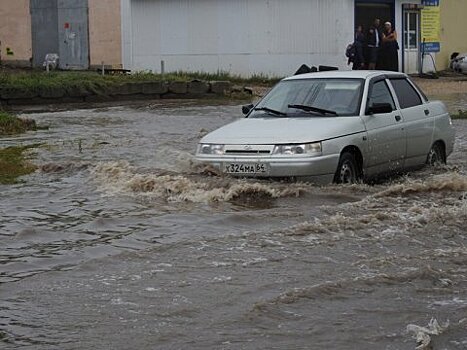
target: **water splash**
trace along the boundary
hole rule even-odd
[[[155,199],[161,199],[170,202],[227,202],[246,197],[251,198],[277,198],[293,196],[298,196],[305,191],[305,187],[299,184],[262,183],[242,180],[223,178],[216,179],[193,176],[182,175],[175,173],[171,174],[161,173],[141,173],[127,162],[112,162],[100,163],[91,169],[91,174],[102,190],[109,193],[116,194],[138,195]]]
[[[467,191],[467,176],[457,173],[448,173],[446,174],[438,175],[427,179],[419,180],[414,180],[408,179],[402,183],[393,185],[386,189],[374,195],[377,197],[394,196],[415,193],[437,192],[448,191]]]
[[[90,163],[82,162],[69,162],[67,163],[48,163],[40,165],[39,170],[44,173],[69,173],[78,172],[87,169],[90,165]]]
[[[407,327],[407,332],[412,333],[414,338],[417,342],[416,350],[421,350],[430,349],[431,337],[433,336],[437,336],[443,333],[449,326],[449,321],[442,325],[440,325],[436,319],[432,318],[429,323],[427,327],[417,326],[419,325],[409,324]]]

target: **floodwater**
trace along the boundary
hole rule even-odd
[[[41,143],[30,155],[40,169],[15,186],[0,186],[0,349],[413,349],[431,339],[433,349],[467,349],[467,121],[454,121],[457,132],[455,151],[444,168],[426,169],[371,186],[315,186],[310,184],[221,178],[194,162],[192,153],[200,136],[239,117],[240,106],[173,101],[141,105],[33,114],[28,116],[51,128],[17,137],[0,139],[0,146]]]

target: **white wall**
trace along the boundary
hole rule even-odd
[[[275,76],[291,75],[303,62],[310,65],[335,65],[346,69],[345,47],[353,40],[354,0],[161,0],[122,0],[122,33],[124,66],[129,69],[160,71],[160,61],[165,60],[166,71],[178,70],[215,72],[219,70],[245,75],[260,73]]]

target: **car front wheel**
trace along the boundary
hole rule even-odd
[[[360,172],[354,155],[348,152],[344,152],[341,156],[339,162],[337,170],[334,178],[334,182],[340,184],[354,184],[360,181]]]

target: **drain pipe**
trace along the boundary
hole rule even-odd
[[[438,77],[436,65],[433,57],[430,53],[426,54],[425,51],[425,39],[424,37],[422,45],[422,49],[420,63],[419,73],[419,77],[424,78],[437,79],[440,77]],[[429,55],[432,61],[433,65],[434,72],[432,73],[425,73],[423,72],[424,60],[426,55]]]
[[[424,57],[425,55],[425,38],[423,38],[422,47],[420,62],[419,75],[421,78],[423,75]]]

